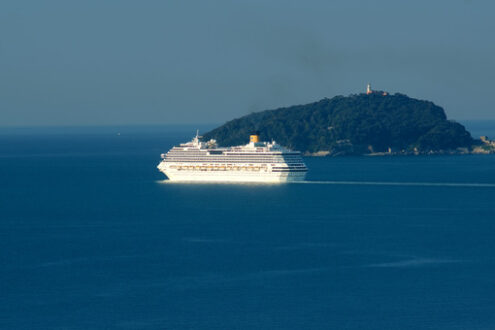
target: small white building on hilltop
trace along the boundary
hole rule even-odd
[[[371,84],[369,83],[367,84],[366,93],[367,95],[374,94],[382,94],[380,95],[384,96],[388,95],[388,93],[383,91],[373,91],[371,87]]]

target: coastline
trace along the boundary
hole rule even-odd
[[[468,148],[462,148],[442,150],[437,150],[421,151],[416,149],[414,150],[408,150],[394,151],[390,150],[386,152],[375,152],[361,153],[355,152],[351,149],[347,150],[334,150],[336,151],[323,150],[312,153],[307,152],[303,153],[305,157],[327,157],[350,156],[366,156],[370,157],[389,156],[414,156],[437,155],[491,155],[495,154],[495,141],[485,139],[481,139],[479,144],[474,145]]]

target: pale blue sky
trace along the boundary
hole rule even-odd
[[[469,0],[423,1],[381,0],[371,1],[346,0],[338,1],[102,1],[18,1],[3,0],[0,4],[0,126],[210,123],[218,123],[256,111],[315,101],[325,97],[363,92],[368,81],[377,89],[404,93],[417,98],[430,100],[443,107],[451,119],[495,119],[494,91],[495,85],[495,1]]]

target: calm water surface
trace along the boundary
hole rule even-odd
[[[276,185],[182,185],[163,182],[164,176],[156,170],[160,154],[175,144],[189,139],[192,133],[179,130],[127,131],[118,136],[113,129],[101,129],[94,132],[39,134],[22,133],[0,135],[0,329],[86,329],[90,328],[129,329],[495,329],[495,156],[307,158],[308,179],[319,183]]]

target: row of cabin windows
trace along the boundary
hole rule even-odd
[[[272,172],[306,172],[309,170],[305,169],[289,169],[285,170],[272,170]]]
[[[247,153],[241,152],[237,153],[223,152],[222,155],[231,156],[258,156],[262,155],[271,156],[283,156],[287,157],[294,156],[300,156],[300,153],[269,153],[263,152],[251,153]],[[216,152],[200,151],[191,151],[175,150],[171,150],[167,153],[186,154],[205,154],[209,153],[214,154],[220,154],[220,152]]]
[[[168,157],[189,158],[206,157],[212,159],[231,159],[235,160],[244,159],[270,159],[291,160],[302,160],[302,158],[300,157],[285,157],[261,156],[261,155],[254,157],[235,157],[211,155],[210,156],[202,155],[184,155],[170,154],[165,155]]]
[[[216,159],[204,158],[186,159],[178,157],[176,158],[172,157],[168,157],[164,160],[171,162],[201,162],[224,163],[275,163],[298,164],[302,164],[304,163],[300,160],[289,161],[280,159],[236,159],[235,160],[229,159]]]

